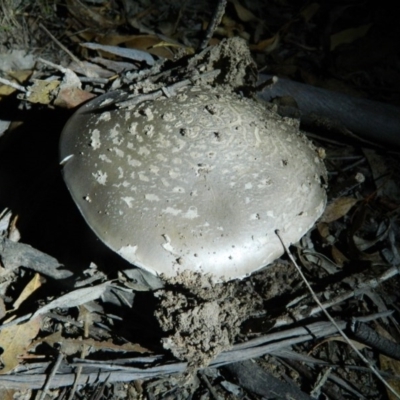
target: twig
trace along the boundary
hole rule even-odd
[[[199,371],[199,373],[198,373],[200,378],[206,386],[210,393],[212,398],[215,400],[219,400],[219,397],[212,385],[210,383],[206,375],[205,375],[203,371]]]
[[[40,57],[38,57],[38,61],[55,69],[61,71],[59,72],[65,73],[67,70],[68,69],[62,66],[63,65],[56,64],[50,61],[44,59]]]
[[[82,67],[83,67],[83,63],[71,52],[57,39],[52,35],[42,23],[39,23],[39,27],[43,30],[44,30],[47,35],[66,53],[70,56],[72,60],[73,60],[77,63]]]
[[[44,386],[37,396],[37,400],[43,400],[45,397],[49,388],[50,388],[51,382],[56,373],[57,372],[64,357],[62,353],[59,353],[56,361],[46,381]]]
[[[359,295],[365,293],[365,291],[378,286],[383,282],[395,276],[400,273],[399,268],[397,267],[391,267],[380,275],[360,283],[358,288],[343,293],[335,297],[334,297],[322,304],[325,309],[331,307],[351,298]],[[317,306],[312,308],[307,312],[305,314],[304,310],[300,310],[292,312],[290,316],[286,316],[282,317],[276,319],[274,326],[274,328],[280,327],[286,325],[295,321],[299,321],[303,319],[308,318],[320,312],[321,310],[318,304]],[[296,300],[293,300],[291,304],[296,303]]]
[[[400,394],[397,393],[392,387],[382,376],[379,372],[364,356],[355,346],[352,342],[324,307],[316,295],[311,286],[298,265],[295,260],[291,253],[283,241],[279,233],[279,229],[275,231],[285,251],[294,265],[307,287],[311,294],[314,300],[332,324],[336,327],[338,331],[345,340],[353,350],[360,358],[369,368],[374,374],[385,386],[396,398],[400,399]]]
[[[9,86],[17,90],[24,92],[24,93],[28,91],[22,86],[16,83],[0,77],[0,83],[4,84],[5,85]]]
[[[214,79],[220,72],[219,68],[211,71],[200,74],[195,76],[175,83],[169,86],[167,86],[149,93],[136,95],[136,96],[127,100],[120,102],[116,102],[116,105],[120,108],[125,108],[134,106],[141,103],[145,101],[151,101],[156,99],[164,95],[168,98],[175,94],[176,90],[183,88],[199,80],[204,79],[202,80]],[[109,102],[106,106],[110,106]]]
[[[11,326],[13,326],[30,319],[33,315],[33,313],[29,313],[31,314],[26,314],[9,322],[0,325],[0,331]]]
[[[332,370],[332,368],[330,367],[328,367],[323,374],[321,374],[317,377],[317,381],[315,386],[310,393],[311,397],[315,398],[319,398],[323,387],[328,379],[329,376]]]
[[[76,370],[76,374],[75,378],[71,391],[69,395],[68,400],[73,400],[76,390],[78,386],[78,382],[80,377],[82,373],[83,368],[82,366],[78,366]],[[87,347],[84,343],[81,353],[81,357],[84,358],[86,357],[87,351]],[[85,335],[83,336],[87,338],[88,335]],[[87,325],[86,321],[85,320],[85,325]],[[109,379],[108,377],[107,380]]]
[[[108,375],[108,376],[102,384],[100,390],[99,389],[95,395],[96,396],[92,396],[92,400],[99,400],[103,398],[104,390],[110,379],[111,374]]]
[[[218,3],[215,9],[211,20],[208,26],[203,39],[198,48],[198,52],[206,48],[207,47],[209,42],[213,35],[216,28],[219,24],[220,23],[225,12],[225,8],[227,3],[227,0],[218,0]]]
[[[282,359],[278,353],[277,357],[279,357],[279,361],[286,367],[293,369],[298,372],[300,376],[304,377],[311,382],[314,378],[313,366],[309,367],[305,365],[301,362],[296,360],[286,358]],[[336,400],[344,400],[344,398],[341,394],[335,387],[332,382],[332,377],[335,375],[331,374],[329,376],[329,381],[321,388],[322,392],[326,394],[329,399]],[[361,393],[357,393],[358,399],[364,399]],[[338,382],[334,384],[339,385]]]

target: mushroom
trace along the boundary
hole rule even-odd
[[[278,228],[286,243],[295,243],[308,231],[323,212],[326,202],[324,182],[326,171],[323,163],[312,144],[299,132],[297,123],[282,118],[259,102],[239,95],[218,86],[197,85],[180,89],[174,97],[163,96],[151,101],[145,101],[131,109],[103,106],[118,97],[118,93],[109,93],[94,99],[79,109],[68,122],[63,131],[60,143],[60,156],[63,166],[63,175],[71,195],[90,227],[105,244],[131,263],[155,274],[173,277],[185,271],[211,275],[216,282],[242,278],[267,265],[282,255],[284,250],[275,233]]]

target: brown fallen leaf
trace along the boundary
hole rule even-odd
[[[0,398],[3,400],[13,400],[21,397],[18,397],[18,394],[20,391],[21,390],[13,389],[0,388]],[[24,398],[30,398],[30,396],[26,397]]]
[[[280,43],[280,34],[278,31],[278,33],[271,37],[263,40],[258,43],[259,44],[250,45],[250,49],[253,51],[269,53],[276,49]]]
[[[243,6],[242,6],[238,0],[230,0],[231,3],[233,3],[236,12],[240,20],[244,22],[257,21],[258,19],[252,12]]]
[[[76,87],[70,87],[66,88],[60,89],[56,98],[54,101],[54,105],[58,106],[58,107],[70,109],[78,106],[90,99],[96,97],[96,95]]]
[[[38,333],[41,327],[42,322],[41,317],[36,317],[25,323],[11,326],[5,328],[0,331],[0,346],[3,350],[1,357],[3,368],[0,372],[0,374],[4,374],[14,369],[19,363],[19,356],[24,353]]]
[[[332,203],[328,204],[320,220],[321,222],[325,222],[327,223],[332,222],[346,215],[350,210],[358,201],[357,199],[349,197],[342,197],[333,201]]]
[[[345,262],[346,263],[350,261],[349,260],[336,246],[332,246],[331,251],[332,258],[337,265],[341,267],[343,267]]]
[[[320,10],[321,6],[316,1],[315,3],[311,3],[304,7],[300,13],[300,14],[307,23],[313,18],[316,13]]]
[[[85,3],[78,0],[67,0],[66,4],[68,10],[72,15],[86,26],[98,29],[100,28],[107,29],[115,28],[125,22],[125,20],[122,16],[122,13],[116,14],[114,18],[108,16],[105,12],[106,10],[102,9],[102,7],[98,7],[86,5]]]
[[[152,352],[138,344],[131,343],[127,343],[120,345],[114,344],[111,339],[106,341],[99,341],[89,338],[84,339],[82,338],[77,339],[69,338],[64,338],[61,333],[61,330],[48,336],[34,342],[33,342],[31,347],[33,348],[44,342],[52,346],[57,343],[61,345],[61,349],[64,354],[69,356],[70,355],[77,354],[81,352],[84,346],[91,348],[92,351],[110,351],[127,352],[148,353]]]
[[[371,23],[367,23],[369,24],[362,25],[356,28],[352,28],[346,29],[331,35],[330,40],[331,44],[330,45],[330,50],[333,51],[337,47],[342,44],[351,43],[360,38],[364,37],[368,32],[372,25]]]
[[[17,310],[22,303],[35,291],[41,286],[41,279],[40,274],[36,273],[35,273],[34,277],[31,280],[25,287],[22,291],[18,298],[14,303],[13,306],[13,310]]]
[[[81,82],[78,76],[70,69],[67,68],[63,70],[64,76],[59,87],[59,90],[56,97],[54,101],[54,105],[64,108],[74,108],[80,105],[84,102],[96,96],[95,94],[82,90],[81,86]]]
[[[313,347],[313,351],[314,350],[321,345],[325,343],[334,341],[335,342],[342,342],[348,345],[348,342],[342,336],[338,335],[339,336],[335,336],[329,337],[323,340]],[[370,347],[359,342],[354,340],[350,340],[353,345],[359,350],[363,350],[365,348],[370,348]]]
[[[242,38],[247,41],[250,39],[250,34],[245,31],[243,25],[225,15],[224,15],[222,19],[221,24],[216,28],[215,33],[216,34],[223,37],[231,37],[238,36]],[[214,36],[209,43],[211,46],[215,42],[216,38]],[[208,22],[203,24],[203,30],[207,30]]]

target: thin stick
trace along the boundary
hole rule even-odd
[[[59,353],[56,361],[49,375],[43,388],[40,393],[41,394],[38,393],[37,399],[39,400],[43,400],[45,397],[50,386],[52,380],[58,370],[63,359],[63,354]]]
[[[21,91],[25,93],[27,90],[22,86],[16,83],[0,77],[0,83],[5,84],[3,85],[9,86],[17,90]]]
[[[287,247],[284,243],[279,233],[279,229],[275,231],[285,251],[296,268],[311,294],[314,300],[318,305],[329,320],[336,328],[341,335],[353,350],[375,375],[385,386],[396,398],[400,399],[400,394],[397,393],[392,387],[382,376],[379,372],[363,355],[355,346],[329,313],[324,307],[316,295],[311,286],[299,267],[294,258]]]
[[[214,400],[218,400],[220,398],[213,387],[210,383],[207,377],[203,371],[199,371],[199,373],[198,373],[200,378],[204,383],[207,387],[211,395],[211,396]]]
[[[50,61],[44,59],[40,57],[38,57],[38,61],[42,62],[42,63],[51,67],[55,69],[61,71],[59,72],[65,73],[67,69],[61,65],[56,64]]]
[[[43,29],[50,38],[65,52],[71,57],[71,59],[78,63],[80,65],[82,65],[82,62],[71,52],[49,32],[45,26],[41,23],[39,23],[40,28]]]
[[[378,276],[359,283],[358,288],[345,292],[337,296],[331,298],[327,301],[323,303],[323,307],[326,309],[338,304],[346,300],[364,293],[367,290],[378,287],[383,282],[400,273],[399,268],[395,267],[391,267]],[[275,328],[283,326],[294,321],[299,321],[302,319],[308,318],[320,312],[320,307],[318,305],[308,310],[307,314],[300,310],[292,312],[290,316],[279,317],[277,318],[273,327]],[[304,295],[292,301],[292,305],[304,298]]]
[[[213,35],[216,28],[219,24],[220,23],[225,12],[225,8],[227,3],[227,0],[218,0],[218,3],[215,10],[214,11],[212,18],[208,26],[204,37],[198,48],[198,52],[206,48],[207,47],[209,42]]]

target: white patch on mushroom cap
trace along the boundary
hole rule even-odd
[[[133,245],[128,245],[123,247],[122,247],[118,250],[117,251],[118,254],[130,262],[134,264],[138,261],[136,254],[138,247],[137,245],[131,246]]]
[[[94,173],[92,173],[92,175],[96,180],[99,184],[104,185],[106,185],[108,174],[107,176],[107,172],[104,172],[100,170],[99,170]]]
[[[167,208],[162,210],[162,212],[167,214],[171,214],[175,216],[181,213],[182,211],[183,210],[173,208],[171,207],[167,207]]]
[[[151,202],[155,201],[159,201],[160,200],[158,196],[154,194],[146,194],[145,197],[145,199]]]
[[[94,150],[96,150],[100,148],[101,146],[100,135],[100,131],[97,129],[93,129],[91,136],[91,145]]]
[[[121,197],[121,200],[125,202],[129,208],[132,208],[133,206],[134,198],[132,197]]]

